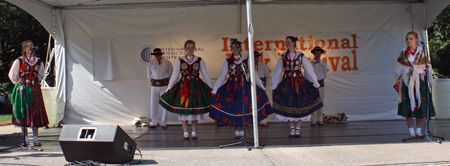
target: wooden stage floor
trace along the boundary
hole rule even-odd
[[[407,138],[409,135],[405,120],[398,120],[394,121],[364,121],[350,122],[347,124],[326,124],[323,126],[311,126],[306,122],[302,124],[301,134],[302,138],[287,138],[290,131],[288,123],[269,123],[269,127],[259,127],[259,131],[260,143],[265,145],[266,148],[272,147],[317,146],[348,145],[375,144],[402,143],[402,139]],[[197,134],[199,138],[198,140],[183,140],[182,126],[171,126],[167,129],[163,129],[159,126],[153,129],[149,129],[145,127],[133,127],[130,125],[120,125],[137,143],[139,149],[144,150],[183,149],[204,149],[219,148],[220,145],[236,142],[240,140],[233,139],[235,130],[231,127],[219,126],[215,124],[202,124],[198,126]],[[62,128],[51,128],[49,129],[40,129],[40,140],[45,151],[61,151],[58,140]],[[430,129],[434,135],[443,136],[450,140],[450,120],[430,120]],[[0,135],[6,138],[0,138],[0,149],[15,145],[19,145],[22,141],[22,137],[21,133],[13,133],[15,134]],[[246,134],[249,142],[253,143],[253,132],[252,127],[247,127]],[[429,142],[426,138],[404,142],[406,143],[423,142]],[[242,144],[231,148],[244,148]],[[425,123],[422,131],[425,132]]]

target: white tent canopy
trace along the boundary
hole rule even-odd
[[[70,0],[72,1],[63,0],[6,0],[13,4],[14,4],[28,12],[41,22],[42,25],[50,32],[54,32],[53,15],[53,9],[70,10],[85,10],[108,9],[124,9],[147,8],[165,8],[189,6],[227,5],[238,4],[243,4],[244,2],[239,3],[237,0],[186,0],[182,1],[178,0],[105,0],[98,0]],[[407,4],[416,3],[421,4],[424,8],[425,23],[424,26],[428,27],[435,18],[444,8],[448,6],[449,1],[445,0],[356,0],[338,0],[334,1],[324,0],[317,0],[313,1],[309,0],[289,0],[285,1],[281,0],[271,0],[267,1],[263,0],[257,1],[252,4],[291,5],[289,4],[298,5],[335,5],[362,4],[366,5],[377,4],[391,4],[400,3]]]
[[[135,117],[150,117],[150,85],[145,74],[146,64],[142,62],[141,52],[146,48],[162,47],[171,53],[166,57],[174,63],[176,58],[182,54],[182,46],[185,40],[194,38],[200,50],[195,53],[204,58],[211,77],[216,79],[227,51],[227,38],[235,37],[245,43],[247,30],[245,4],[235,1],[192,1],[107,0],[70,0],[6,0],[25,10],[35,17],[55,37],[57,92],[58,101],[62,107],[58,110],[65,113],[63,121],[67,123],[123,124],[130,123]],[[419,33],[419,40],[426,40],[426,28],[443,9],[450,4],[450,0],[364,0],[316,1],[299,0],[295,1],[255,1],[252,6],[255,49],[262,51],[269,67],[273,70],[279,55],[283,48],[281,41],[288,35],[295,35],[304,40],[296,46],[310,58],[309,49],[314,45],[321,45],[327,52],[326,58],[329,70],[326,82],[325,113],[345,112],[351,120],[377,120],[396,119],[397,96],[392,87],[394,80],[393,71],[398,54],[405,45],[403,39],[406,33],[413,30]]]

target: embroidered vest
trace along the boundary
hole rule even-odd
[[[20,63],[19,76],[19,84],[23,84],[24,78],[23,80],[23,75],[25,72],[25,81],[27,85],[32,84],[32,85],[37,84],[39,84],[38,72],[39,72],[41,61],[41,59],[38,59],[36,63],[32,65],[28,64],[29,63],[23,64],[24,60],[19,58],[18,58]]]
[[[198,59],[194,62],[191,64],[190,64],[186,61],[182,59],[180,59],[180,67],[181,81],[189,80],[188,81],[194,80],[198,81],[200,78],[199,79],[200,65],[201,59],[199,56]]]
[[[302,61],[304,54],[302,53],[296,57],[294,60],[290,60],[288,55],[283,54],[282,57],[284,73],[283,75],[283,79],[285,79],[289,77],[301,77],[302,75],[301,69],[302,65]]]
[[[244,74],[242,68],[243,66],[246,72],[248,72],[248,67],[247,65],[248,59],[242,60],[243,61],[239,64],[235,64],[233,58],[227,58],[228,66],[228,72],[229,76],[228,80],[242,81],[242,76],[243,78],[244,76],[247,81],[249,80],[248,77],[245,77],[247,75],[242,75]]]

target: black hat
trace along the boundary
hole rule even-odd
[[[161,55],[165,53],[163,52],[162,52],[160,48],[156,48],[152,51],[154,52],[150,54],[153,55]]]
[[[311,49],[311,53],[315,54],[314,53],[314,51],[316,51],[317,50],[322,52],[323,55],[324,51],[321,47],[317,46],[312,50]]]
[[[258,51],[254,51],[254,57],[258,57],[262,55],[261,54],[260,55]]]

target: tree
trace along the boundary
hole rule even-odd
[[[429,27],[428,30],[429,42],[431,59],[432,65],[434,69],[433,70],[449,78],[450,78],[450,40],[449,42],[450,36],[450,6],[446,7],[437,17]]]
[[[0,0],[0,89],[4,90],[7,97],[11,92],[14,86],[9,79],[8,74],[11,66],[14,60],[21,55],[22,48],[21,47],[21,42],[25,40],[29,39],[33,41],[35,45],[39,47],[39,51],[36,51],[36,56],[45,61],[47,50],[47,46],[48,38],[49,34],[43,27],[35,18],[25,11],[7,2]]]

